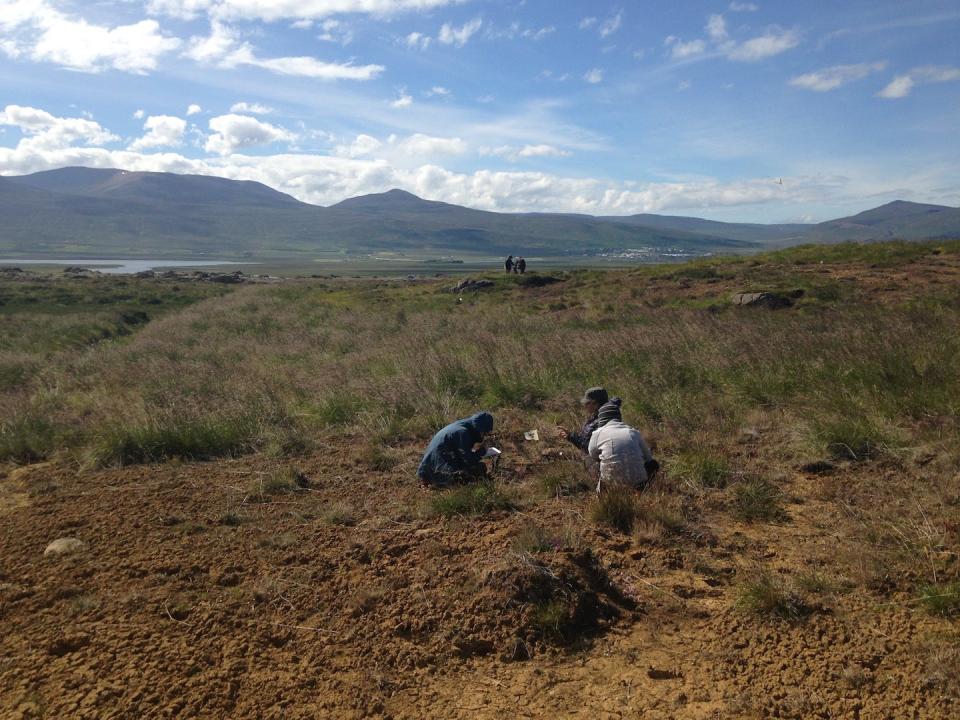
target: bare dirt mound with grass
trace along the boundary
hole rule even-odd
[[[47,346],[39,362],[21,344],[0,354],[3,458],[28,464],[0,468],[0,717],[463,718],[954,718],[960,715],[960,395],[957,385],[960,248],[886,246],[824,249],[829,262],[810,261],[808,250],[742,261],[637,270],[619,274],[571,273],[559,284],[530,289],[502,282],[456,307],[443,285],[309,283],[243,288],[148,323],[131,335],[60,355]],[[625,396],[624,416],[646,433],[663,468],[645,493],[595,496],[579,455],[550,428],[576,422],[576,397],[597,381]],[[439,492],[421,490],[412,475],[432,429],[483,404],[498,420],[491,442],[505,452],[489,483]],[[740,308],[728,303],[731,293],[798,288],[807,290],[790,309]],[[52,540],[75,538],[74,552],[44,555]],[[595,347],[606,348],[600,379]]]

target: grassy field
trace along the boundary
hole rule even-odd
[[[610,274],[594,271],[560,272],[554,285],[536,288],[536,275],[509,277],[494,274],[495,288],[459,298],[448,292],[450,282],[369,281],[358,284],[295,280],[276,286],[248,286],[227,294],[218,286],[115,278],[89,280],[7,281],[0,288],[0,311],[6,325],[0,361],[5,416],[0,455],[11,458],[41,457],[66,446],[100,463],[124,463],[181,455],[201,457],[267,448],[276,453],[306,447],[318,433],[361,433],[380,442],[427,436],[430,430],[479,406],[491,408],[514,427],[540,422],[570,421],[570,401],[583,386],[602,382],[624,396],[629,420],[661,429],[668,451],[684,455],[686,464],[698,468],[698,456],[721,456],[731,437],[756,413],[776,413],[796,431],[792,451],[860,455],[908,447],[928,439],[929,419],[956,416],[958,384],[957,288],[947,285],[878,306],[855,281],[817,272],[812,256],[834,263],[907,264],[931,250],[929,246],[868,245],[786,252],[760,258],[649,267]],[[799,306],[786,314],[745,312],[728,301],[733,291],[802,290]],[[29,430],[39,424],[50,430],[41,437]]]
[[[337,471],[362,483],[376,479],[406,499],[418,454],[437,427],[482,408],[496,417],[494,441],[508,448],[507,467],[488,484],[433,495],[425,504],[384,498],[394,522],[460,523],[451,532],[468,534],[485,517],[516,516],[525,527],[507,541],[521,568],[544,567],[584,584],[596,571],[580,554],[593,544],[618,578],[652,546],[684,556],[674,562],[728,592],[724,609],[773,623],[852,613],[863,622],[883,609],[931,618],[909,651],[948,709],[957,697],[960,657],[954,623],[960,612],[960,332],[960,242],[805,247],[759,256],[617,270],[561,270],[516,277],[490,272],[493,288],[455,295],[451,281],[292,279],[276,285],[219,286],[133,279],[0,281],[0,461],[9,466],[47,460],[94,473],[147,464],[247,457],[272,470],[247,488],[241,508],[223,508],[219,525],[243,525],[250,501],[266,506],[307,486],[295,468],[335,456],[352,465]],[[648,493],[590,497],[588,477],[555,440],[553,425],[578,425],[576,400],[585,388],[600,383],[624,398],[624,419],[644,430],[665,470]],[[552,586],[533,590],[522,603],[533,638],[564,646],[583,626],[569,596]],[[363,502],[344,494],[311,511],[314,522],[341,529],[372,522]],[[734,292],[790,292],[796,304],[778,311],[735,306]],[[352,617],[364,616],[389,590],[367,588]],[[523,441],[522,431],[536,428],[549,440],[541,450]],[[740,715],[754,717],[772,710],[759,695]],[[551,566],[543,557],[567,547],[570,565]],[[668,610],[689,597],[660,589]],[[753,558],[724,575],[732,554]],[[287,543],[276,529],[270,548]]]

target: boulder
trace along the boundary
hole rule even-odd
[[[547,275],[540,275],[535,273],[520,275],[517,283],[524,287],[541,287],[561,282],[563,279]]]
[[[732,296],[732,302],[736,305],[740,306],[763,307],[770,309],[776,309],[793,306],[793,300],[785,295],[771,292],[758,292],[756,293],[738,293]]]
[[[494,281],[483,279],[475,280],[467,277],[452,288],[452,292],[459,292],[473,290],[477,290],[494,286]]]
[[[243,274],[233,273],[231,274],[218,274],[209,276],[207,279],[212,282],[229,284],[240,283],[244,281]]]
[[[50,542],[44,551],[44,557],[57,555],[74,554],[80,552],[86,548],[86,544],[82,541],[76,538],[68,537],[60,538]]]

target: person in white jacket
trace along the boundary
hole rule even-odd
[[[622,401],[618,398],[614,398],[599,408],[597,420],[598,427],[590,437],[588,453],[599,465],[598,493],[603,483],[620,483],[636,488],[643,488],[660,465],[654,459],[647,443],[639,431],[622,422],[620,406]]]

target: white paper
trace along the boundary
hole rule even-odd
[[[532,429],[534,430],[524,432],[524,437],[526,440],[537,441],[539,440],[539,434],[537,429]]]
[[[494,447],[488,447],[485,452],[484,457],[491,458],[499,457],[502,453],[502,451]]]

